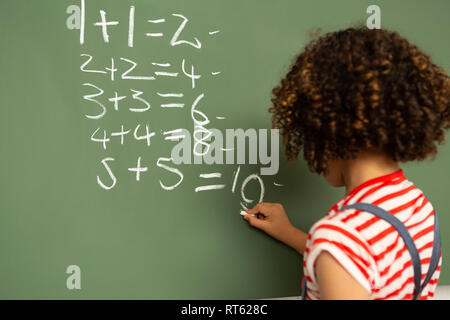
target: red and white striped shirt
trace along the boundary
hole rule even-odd
[[[361,202],[367,202],[378,206],[390,212],[405,224],[413,239],[418,250],[422,267],[422,281],[427,273],[433,245],[434,211],[432,205],[418,188],[404,176],[403,170],[399,169],[395,172],[366,181],[352,190],[343,198],[330,208],[326,216],[314,224],[309,232],[305,250],[303,266],[307,289],[307,299],[320,299],[319,287],[315,276],[314,267],[316,259],[322,251],[326,251],[332,255],[348,273],[352,275],[369,293],[371,299],[411,299],[414,291],[414,273],[410,255],[399,233],[387,222],[367,212],[354,209],[339,210],[345,205]],[[441,268],[442,256],[441,256],[437,270],[421,294],[421,299],[433,299]]]

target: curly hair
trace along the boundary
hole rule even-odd
[[[334,159],[354,159],[361,150],[376,150],[384,153],[394,160],[404,162],[424,159],[437,153],[436,143],[443,144],[445,132],[450,126],[450,85],[449,78],[444,70],[432,63],[429,57],[397,33],[382,29],[350,28],[345,30],[326,34],[307,45],[279,85],[273,89],[273,105],[269,110],[273,115],[272,119],[274,128],[279,128],[282,135],[288,160],[296,159],[301,148],[310,170],[319,174],[328,172],[328,161]]]

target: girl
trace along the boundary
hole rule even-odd
[[[281,130],[288,159],[296,158],[301,149],[311,171],[322,175],[332,187],[345,186],[346,195],[329,209],[324,218],[315,223],[307,234],[292,226],[281,204],[261,203],[248,210],[244,218],[253,226],[292,247],[304,256],[304,286],[306,299],[432,299],[439,277],[441,262],[437,221],[433,206],[420,189],[407,179],[397,163],[434,157],[437,150],[435,142],[442,144],[450,122],[450,84],[446,72],[432,63],[430,58],[395,32],[362,28],[352,28],[328,34],[309,44],[299,56],[279,86],[274,89],[273,107],[269,110],[273,115],[273,125]],[[346,207],[358,203],[364,203],[365,207]],[[379,212],[388,213],[383,218]]]

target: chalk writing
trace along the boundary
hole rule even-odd
[[[190,17],[178,12],[168,13],[162,16],[154,16],[150,12],[143,20],[137,4],[127,7],[126,18],[121,20],[122,14],[108,9],[87,7],[85,0],[80,0],[80,6],[72,5],[66,10],[69,15],[66,25],[70,30],[77,29],[80,33],[79,41],[81,46],[79,70],[83,74],[82,93],[82,116],[93,126],[88,135],[90,141],[102,155],[98,162],[97,186],[104,190],[110,190],[120,185],[120,180],[127,175],[134,181],[142,183],[152,178],[165,191],[173,191],[182,186],[184,177],[182,164],[223,164],[223,159],[234,160],[234,151],[237,151],[237,164],[245,163],[245,139],[249,138],[249,147],[254,148],[259,147],[259,161],[271,167],[261,168],[261,174],[253,173],[241,178],[241,166],[237,166],[231,178],[219,169],[198,173],[195,187],[191,192],[202,194],[217,190],[224,190],[240,196],[242,209],[263,200],[265,189],[261,175],[277,173],[279,164],[272,161],[279,144],[271,141],[272,151],[269,157],[266,144],[268,133],[258,135],[265,140],[257,142],[256,131],[238,129],[234,132],[226,132],[230,138],[225,147],[221,139],[222,131],[211,128],[213,121],[225,121],[227,116],[223,114],[208,116],[213,111],[210,98],[203,85],[205,80],[221,78],[223,72],[217,66],[210,70],[203,69],[193,63],[195,56],[214,39],[219,39],[222,31],[215,26],[206,26],[202,34],[193,34]],[[168,47],[184,47],[183,51],[176,51],[175,57],[152,57],[151,52],[146,60],[140,60],[132,56],[131,50],[137,46],[162,46],[165,42]],[[189,123],[187,129],[175,126],[155,131],[151,124],[161,120],[155,117],[155,107],[159,110],[158,117],[170,117],[178,112],[178,117],[186,116]],[[127,50],[125,55],[115,53],[105,58],[90,52],[88,44],[92,41],[108,46],[120,42]],[[138,145],[139,154],[128,158],[125,169],[120,170],[120,156],[111,156],[112,151],[119,147],[124,149],[130,144]],[[186,91],[168,86],[163,90],[153,85],[177,80],[186,82]],[[256,199],[249,199],[246,192],[250,183],[256,183],[260,193]],[[164,155],[156,146],[182,142],[186,144],[173,146],[170,155]],[[257,164],[256,149],[250,149],[248,158],[250,164]],[[95,13],[95,21],[86,21],[88,9]],[[120,120],[123,113],[129,113],[133,122]],[[183,158],[178,157],[173,151],[178,148],[183,151]],[[234,140],[237,136],[239,144],[234,148]],[[273,186],[282,187],[280,183],[273,182]],[[149,155],[156,156],[156,161],[151,159]],[[197,166],[205,171],[206,166]],[[190,154],[195,160],[191,163]],[[139,84],[146,85],[142,89]]]

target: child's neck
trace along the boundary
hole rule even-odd
[[[356,187],[369,180],[374,178],[392,173],[399,170],[398,163],[378,152],[363,152],[355,159],[344,161],[342,172],[341,172],[347,194]]]

